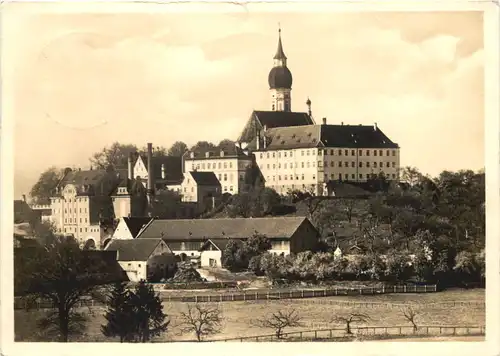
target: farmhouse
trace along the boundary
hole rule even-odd
[[[175,257],[165,242],[160,239],[113,239],[105,249],[109,251],[116,251],[117,255],[116,258],[120,266],[126,273],[129,280],[133,282],[137,282],[141,280],[147,280],[152,275],[159,274],[161,278],[166,277],[175,269]]]
[[[271,218],[241,218],[181,220],[154,220],[138,234],[137,239],[155,239],[162,238],[168,245],[174,254],[180,255],[182,259],[191,256],[200,256],[200,250],[208,240],[218,241],[215,246],[221,246],[221,240],[227,240],[231,239],[244,240],[256,234],[265,235],[272,243],[271,253],[283,254],[296,253],[303,251],[313,250],[317,247],[319,233],[310,221],[304,217],[275,217]]]
[[[200,263],[201,267],[209,267],[216,268],[222,266],[222,254],[227,244],[232,240],[228,239],[208,239],[203,245],[200,249]],[[240,239],[235,241],[241,241]]]

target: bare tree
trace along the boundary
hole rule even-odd
[[[352,334],[351,327],[351,323],[355,323],[365,322],[371,319],[368,315],[359,313],[350,313],[349,315],[345,316],[336,316],[330,321],[333,323],[345,323],[346,325],[346,333],[348,334]]]
[[[256,320],[256,325],[265,328],[270,328],[275,330],[275,334],[278,339],[281,339],[283,335],[283,330],[287,327],[297,327],[302,325],[301,318],[296,311],[293,309],[288,311],[279,311],[268,316],[263,319]]]
[[[188,303],[186,312],[181,312],[180,315],[182,320],[180,327],[182,333],[195,333],[198,341],[202,341],[205,336],[212,335],[220,332],[222,324],[222,312],[217,305],[204,305],[197,303],[193,305],[189,304]]]
[[[417,331],[418,327],[415,319],[418,314],[418,312],[410,306],[406,306],[408,307],[403,308],[402,312],[403,312],[404,317],[412,324],[414,333]]]

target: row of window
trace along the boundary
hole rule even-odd
[[[289,180],[293,181],[294,180],[294,176],[292,175],[280,175],[276,176],[272,176],[272,181],[277,181],[275,180],[281,181],[283,177],[284,181]],[[356,179],[356,175],[354,174],[347,174],[339,173],[338,176],[339,179],[349,179],[350,175],[352,179]],[[394,180],[396,178],[396,174],[392,173],[394,174],[387,174],[386,177],[391,177],[391,175]],[[333,173],[329,175],[331,180],[336,179],[336,175]],[[305,176],[303,173],[300,177],[301,180],[305,180]],[[329,179],[328,173],[323,176],[325,177],[325,181]],[[359,174],[359,179],[363,179],[364,175],[363,174]],[[267,181],[271,181],[271,176],[267,176],[266,179]],[[295,175],[295,179],[295,180],[299,180],[299,176],[300,175]],[[316,179],[316,175],[314,174],[313,173],[312,178],[314,180]],[[366,174],[364,178],[368,178],[370,174]]]
[[[71,198],[66,200],[65,198],[58,198],[54,199],[54,202],[57,203],[71,203],[82,202],[86,202],[88,198],[89,197],[78,197],[76,198]]]
[[[65,207],[64,212],[66,215],[68,212],[68,210],[70,214],[75,213],[77,213],[77,209],[75,208],[74,207],[72,211],[72,208],[66,208]],[[62,211],[62,209],[58,209],[54,208],[53,211],[53,213],[54,215]],[[83,212],[85,213],[89,212],[87,210],[87,208],[84,208]],[[79,213],[82,213],[82,208],[79,208]]]
[[[80,233],[85,232],[98,232],[98,229],[96,228],[86,228],[88,227],[82,228],[80,227],[79,229]],[[78,228],[76,227],[72,228],[70,227],[65,227],[64,230],[65,233],[72,232],[77,232],[78,230]]]
[[[77,223],[77,219],[75,218],[65,218],[65,224],[69,223],[71,224],[75,223],[75,224]],[[88,218],[85,218],[85,223],[88,223]],[[82,223],[82,218],[80,218],[80,223]]]
[[[366,162],[364,165],[363,162],[358,162],[358,166],[361,168],[364,166],[370,168],[372,164],[373,168],[384,167],[384,162],[379,162],[381,163],[375,162]],[[316,161],[308,162],[301,162],[301,168],[316,168]],[[284,163],[282,168],[287,169],[298,168],[299,164],[298,161],[294,163]],[[345,162],[339,161],[338,163],[338,167],[349,167],[349,162]],[[392,168],[396,168],[396,162],[386,162],[385,167],[390,168],[392,165]],[[318,167],[322,167],[324,163],[324,167],[328,167],[328,162],[318,161]],[[279,163],[277,164],[272,164],[272,169],[277,169],[275,168],[281,169],[283,164]],[[265,167],[263,164],[263,168],[271,169],[271,165],[267,164]],[[330,167],[335,167],[335,162],[331,160]],[[350,165],[350,166],[355,168],[356,164],[353,160]]]
[[[224,168],[225,169],[229,168],[231,169],[233,167],[232,162],[223,161],[225,162],[204,163],[192,164],[192,170],[207,169],[220,169]]]
[[[317,155],[321,156],[324,151],[324,156],[329,155],[334,156],[336,151],[338,156],[349,156],[349,152],[351,156],[356,156],[356,151],[358,152],[358,156],[363,156],[363,151],[365,156],[370,156],[371,154],[374,156],[384,156],[384,150],[370,150],[340,149],[336,150],[332,149],[312,149],[308,150],[301,150],[301,156]],[[276,158],[276,156],[281,159],[282,155],[282,151],[274,151],[273,152],[269,152],[265,153],[261,152],[260,155],[261,160],[264,156],[267,158]],[[396,150],[385,150],[385,156],[396,156]],[[289,151],[283,151],[283,157],[293,157],[293,150]]]

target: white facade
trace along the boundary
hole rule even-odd
[[[147,261],[118,261],[121,268],[126,272],[127,276],[131,282],[138,282],[142,279],[143,280],[147,280]]]
[[[123,218],[121,218],[113,234],[112,238],[115,239],[133,239],[132,233],[130,231],[126,223]]]
[[[222,265],[221,259],[222,255],[222,253],[220,250],[216,249],[217,250],[209,250],[203,251],[202,250],[200,259],[201,265],[201,267],[205,267],[220,268]]]
[[[183,170],[185,173],[191,171],[214,172],[221,185],[222,193],[238,194],[243,189],[244,185],[245,175],[247,167],[251,166],[252,160],[251,156],[227,157],[226,158],[222,152],[220,156],[195,157],[194,155],[185,157]]]
[[[323,183],[332,180],[362,182],[366,181],[370,174],[378,174],[382,171],[389,180],[395,180],[399,178],[400,161],[399,149],[363,149],[341,148],[295,148],[297,149],[255,152],[256,161],[266,181],[266,186],[274,189],[281,194],[285,194],[291,190],[303,190],[312,191],[317,195],[323,195]]]
[[[131,212],[131,201],[130,197],[127,192],[126,195],[119,196],[119,195],[113,197],[113,205],[115,216],[115,218],[120,218],[130,216]],[[127,188],[119,187],[118,190],[118,194],[125,194],[120,192],[120,190],[125,189],[125,192]]]
[[[291,112],[291,89],[282,88],[270,89],[271,101],[271,105],[272,111],[284,111]]]
[[[146,180],[148,179],[148,175],[147,166],[146,167],[147,162],[143,162],[143,160],[141,156],[139,156],[135,163],[135,164],[133,168],[133,177],[134,179],[138,177],[142,179]]]
[[[72,234],[79,243],[84,244],[88,239],[93,239],[96,245],[99,246],[101,239],[101,229],[98,223],[92,224],[90,220],[91,197],[87,196],[77,196],[77,192],[75,186],[71,184],[67,184],[63,191],[62,197],[51,197],[52,219],[58,232],[64,234]]]

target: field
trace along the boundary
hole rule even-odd
[[[285,332],[302,331],[314,329],[333,328],[341,328],[345,325],[329,323],[333,316],[347,314],[353,312],[367,314],[371,319],[364,324],[353,324],[353,326],[410,326],[409,322],[404,317],[400,308],[400,304],[411,304],[419,313],[416,319],[418,325],[485,325],[484,288],[474,290],[452,290],[438,293],[420,294],[392,294],[368,296],[346,296],[273,301],[225,302],[219,304],[223,312],[224,325],[221,333],[210,339],[223,339],[272,334],[273,330],[255,326],[255,321],[264,317],[268,314],[280,310],[295,309],[302,319],[303,327],[285,329]],[[41,315],[42,311],[30,311],[16,310],[15,332],[17,341],[33,341],[40,340],[40,335],[35,326],[36,319]],[[171,317],[171,325],[167,333],[154,341],[162,341],[193,340],[195,335],[180,335],[176,326],[180,322],[179,313],[185,309],[185,303],[173,302],[164,304],[164,311]],[[107,341],[100,333],[100,326],[103,322],[103,308],[91,308],[90,320],[86,334],[73,341]],[[460,302],[475,302],[471,305],[454,305],[453,301]]]

